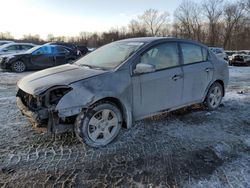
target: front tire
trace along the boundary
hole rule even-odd
[[[105,146],[114,140],[118,134],[121,128],[122,120],[122,116],[120,111],[116,105],[110,102],[101,102],[103,103],[98,103],[89,109],[86,109],[88,110],[82,112],[77,116],[75,124],[75,131],[76,135],[81,142],[83,142],[92,147],[100,147]]]
[[[13,72],[15,72],[20,73],[25,71],[26,69],[26,64],[25,66],[24,62],[17,60],[19,61],[14,61],[16,62],[12,63],[11,68]]]
[[[221,84],[217,82],[215,82],[210,88],[207,94],[207,96],[204,102],[206,107],[211,111],[217,109],[221,103],[223,96],[223,89]]]

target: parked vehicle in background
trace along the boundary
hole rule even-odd
[[[76,45],[72,44],[73,43],[58,42],[51,42],[49,43],[45,43],[48,45],[58,45],[63,46],[73,54],[75,55],[73,56],[79,57],[81,56],[81,52]]]
[[[223,48],[213,47],[209,47],[210,50],[215,53],[216,56],[221,59],[228,61],[229,60],[228,57]]]
[[[229,75],[227,62],[218,58],[205,46],[199,43],[192,41],[173,38],[156,37],[140,38],[128,39],[114,42],[99,48],[83,57],[74,63],[48,69],[28,75],[18,82],[17,105],[24,115],[26,115],[31,122],[35,127],[44,126],[51,132],[55,133],[67,130],[74,130],[78,138],[83,142],[94,147],[98,147],[106,145],[116,138],[122,126],[122,124],[128,128],[132,127],[132,122],[165,111],[171,111],[186,106],[198,103],[204,103],[209,110],[215,110],[220,104],[225,93],[225,89],[228,83]]]
[[[250,55],[249,55],[245,53],[240,52],[240,53],[233,54],[231,58],[230,65],[237,65],[242,66],[240,65],[245,66],[250,66]]]
[[[239,54],[241,54],[250,55],[250,51],[248,50],[240,50],[236,52]]]
[[[6,44],[10,43],[14,43],[14,41],[4,40],[0,40],[0,46]]]
[[[92,52],[97,49],[95,48],[88,48],[89,53],[90,52]]]
[[[231,65],[231,60],[232,62],[233,55],[237,53],[237,51],[230,51],[228,50],[224,52],[227,54],[228,58],[229,65]]]
[[[77,46],[80,51],[82,56],[83,56],[90,52],[86,46],[82,45],[77,45]]]
[[[17,53],[24,52],[36,46],[35,44],[29,43],[10,43],[2,45],[0,47],[0,55],[3,55]]]
[[[44,45],[42,46],[38,46],[31,49],[25,52],[16,54],[11,54],[3,56],[0,57],[0,67],[3,69],[7,69],[11,70],[15,72],[23,72],[27,70],[39,70],[47,68],[64,64],[69,63],[75,60],[77,57],[67,49],[65,47],[57,45]]]

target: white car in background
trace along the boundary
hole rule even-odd
[[[229,59],[228,60],[228,55],[226,53],[223,48],[213,47],[209,47],[210,50],[215,53],[216,56],[221,59],[228,61]]]
[[[240,50],[239,53],[233,54],[230,62],[230,65],[239,65],[239,66],[241,65],[246,66],[250,66],[250,55],[246,54],[247,53],[242,53]]]
[[[2,45],[0,47],[0,55],[4,55],[16,53],[24,52],[36,46],[35,44],[29,43],[10,43]]]
[[[12,41],[4,40],[0,40],[0,46],[6,44],[11,43],[15,43]]]

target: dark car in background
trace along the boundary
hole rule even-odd
[[[37,46],[25,52],[21,53],[11,54],[3,56],[0,57],[0,68],[5,69],[11,70],[15,72],[23,72],[27,70],[39,70],[47,68],[65,64],[69,63],[77,59],[77,56],[73,53],[64,47],[63,46],[55,45],[43,45],[41,46]]]
[[[232,55],[231,59],[229,63],[231,65],[247,66],[250,66],[250,55],[249,55],[245,53],[239,52],[237,53]]]
[[[79,50],[77,46],[71,43],[61,42],[48,42],[50,43],[46,43],[46,45],[59,45],[64,47],[77,57],[80,57],[82,55],[80,50]]]
[[[80,51],[82,56],[83,56],[90,52],[89,50],[86,46],[82,45],[77,45],[77,46]]]

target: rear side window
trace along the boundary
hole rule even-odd
[[[69,53],[69,51],[62,47],[58,46],[54,48],[54,53],[57,54],[65,54]]]
[[[183,55],[184,64],[190,64],[204,61],[203,53],[202,51],[202,47],[198,46],[199,45],[192,44],[180,43]]]

